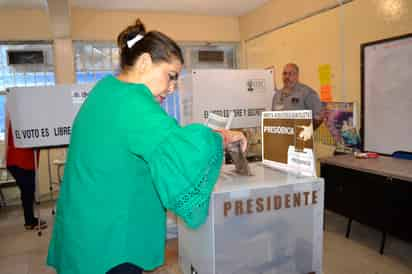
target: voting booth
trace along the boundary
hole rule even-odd
[[[184,125],[191,123],[206,123],[210,126],[209,121],[212,113],[230,120],[230,128],[243,131],[248,140],[248,149],[247,154],[248,158],[261,159],[261,133],[260,126],[262,112],[271,110],[272,98],[274,93],[273,70],[255,69],[196,69],[184,75],[179,83],[179,90],[181,122]],[[226,120],[220,128],[225,128]]]
[[[197,230],[192,230],[179,220],[179,260],[183,274],[297,274],[322,273],[323,223],[323,198],[324,188],[323,179],[309,176],[300,176],[271,168],[259,163],[250,165],[253,176],[240,176],[233,172],[234,167],[230,165],[224,166],[218,182],[211,196],[209,215],[204,225]]]
[[[72,124],[74,117],[93,86],[92,84],[68,84],[66,85],[61,85],[37,87],[18,87],[9,89],[7,97],[7,109],[10,115],[15,146],[21,148],[36,148],[65,146],[69,144]]]
[[[253,70],[215,69],[197,69],[192,71],[183,77],[179,86],[181,114],[181,120],[183,125],[191,123],[204,123],[208,117],[210,112],[225,117],[229,117],[230,113],[234,111],[234,118],[231,124],[231,128],[245,128],[256,127],[260,125],[261,113],[271,109],[272,96],[274,92],[272,70],[257,69]]]
[[[41,148],[60,147],[69,145],[71,131],[73,120],[84,100],[85,100],[93,85],[89,84],[75,85],[77,84],[70,84],[66,85],[45,86],[31,87],[23,87],[9,88],[7,96],[7,110],[10,117],[15,148],[33,148],[35,155],[35,195],[37,203],[40,203],[39,194],[39,182],[37,156]],[[50,173],[50,162],[48,163],[49,177],[49,187],[52,201],[53,199],[53,191]],[[40,210],[37,206],[37,215],[40,220]],[[43,233],[38,231],[39,236]]]

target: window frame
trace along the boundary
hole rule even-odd
[[[115,75],[119,72],[119,67],[114,64],[113,59],[113,50],[118,50],[117,44],[113,41],[108,41],[86,40],[73,40],[73,48],[75,80],[75,84],[88,83],[94,83],[96,82],[106,75],[111,74]],[[110,48],[111,55],[110,60],[110,64],[109,69],[101,68],[102,69],[90,68],[85,68],[83,64],[82,67],[84,67],[79,69],[80,66],[78,58],[78,54],[81,54],[78,50],[81,46],[85,47],[90,46],[93,48],[96,48],[106,45],[104,48]],[[80,81],[78,77],[78,73],[93,74],[93,81]],[[97,77],[96,74],[98,72],[103,72],[103,71],[107,72],[101,77]],[[91,54],[92,63],[95,62],[95,56],[92,49],[92,56]],[[119,53],[116,55],[119,56]],[[119,65],[119,60],[118,63]]]
[[[0,76],[1,80],[0,91],[0,96],[4,96],[5,98],[4,102],[6,102],[9,88],[18,87],[47,86],[56,84],[56,74],[54,62],[54,45],[52,40],[34,40],[32,41],[0,41]],[[44,54],[44,64],[25,64],[9,65],[7,53],[9,50],[20,51],[41,50]],[[0,107],[4,108],[4,133],[6,134],[7,131],[6,126],[6,103]],[[5,135],[3,139],[0,138],[0,144],[4,145],[6,137]],[[17,82],[22,79],[21,83]],[[36,78],[39,79],[37,82]]]
[[[31,47],[39,46],[45,54],[46,63],[44,64],[8,65],[7,54],[4,58],[4,63],[1,58],[0,61],[0,75],[7,74],[2,70],[8,67],[12,67],[14,69],[20,69],[23,71],[15,73],[13,70],[13,81],[14,85],[0,85],[0,91],[4,91],[8,88],[19,86],[29,86],[54,85],[56,82],[56,75],[54,61],[54,48],[53,41],[49,40],[35,40],[31,41],[0,41],[0,46],[28,46],[27,50],[33,50]],[[20,85],[16,84],[17,78],[22,75],[15,75],[18,73],[23,73],[24,85]],[[27,76],[27,74],[33,74],[35,85],[26,84],[29,80],[30,75]],[[37,85],[36,76],[43,73],[44,81],[39,81]],[[46,50],[40,47],[43,46],[51,47]],[[48,81],[50,72],[52,81]],[[14,50],[25,50],[23,49],[11,49]],[[0,52],[0,58],[2,57],[2,52]],[[7,78],[3,78],[4,81]],[[9,50],[7,48],[6,52]],[[31,70],[33,68],[37,69]]]

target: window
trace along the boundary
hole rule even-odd
[[[119,52],[116,44],[111,42],[102,42],[78,41],[74,43],[75,57],[76,83],[85,83],[96,82],[107,75],[118,73],[119,63]]]
[[[26,86],[34,86],[53,85],[55,82],[55,78],[53,60],[53,55],[52,44],[47,42],[15,43],[0,43],[0,91],[4,91],[6,88]],[[39,64],[32,64],[29,62],[21,64],[9,65],[8,54],[9,51],[14,52],[20,51],[25,52],[43,52],[43,62]]]
[[[40,42],[0,42],[0,141],[4,141],[5,125],[5,108],[6,94],[5,89],[13,87],[38,86],[51,85],[55,85],[55,78],[53,58],[53,50],[51,42],[38,41]],[[27,53],[25,58],[21,59],[17,64],[10,64],[9,55],[10,51],[12,53]],[[42,57],[41,62],[31,62],[30,52],[42,53]]]

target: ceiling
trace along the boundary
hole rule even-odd
[[[209,0],[205,1],[197,0],[110,0],[61,0],[70,2],[72,7],[92,8],[96,9],[117,10],[137,10],[152,11],[179,12],[193,14],[215,15],[228,16],[241,16],[253,10],[270,0]],[[47,0],[0,0],[0,8],[8,7],[21,8],[46,8],[47,4]]]

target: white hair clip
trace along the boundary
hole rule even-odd
[[[132,48],[137,42],[141,40],[144,36],[140,34],[137,34],[135,37],[127,41],[127,44],[128,48]]]

